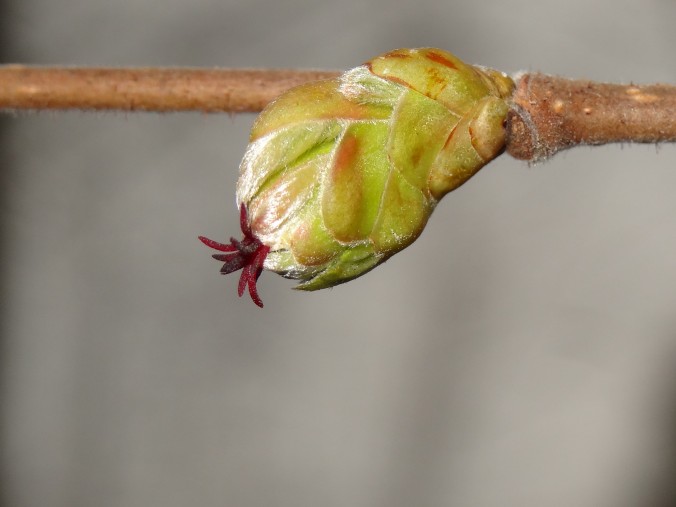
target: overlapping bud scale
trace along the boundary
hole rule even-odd
[[[310,83],[291,90],[270,104],[259,116],[252,129],[249,146],[243,158],[237,190],[237,204],[246,206],[251,233],[270,250],[263,267],[302,282],[296,288],[313,290],[336,285],[363,274],[413,242],[419,236],[439,199],[465,182],[504,148],[504,123],[514,82],[498,71],[466,65],[451,54],[438,49],[403,49],[379,56],[333,80]]]

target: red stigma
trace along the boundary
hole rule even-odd
[[[270,247],[262,244],[252,233],[248,220],[246,207],[243,203],[240,208],[240,225],[244,238],[240,241],[230,237],[230,244],[220,243],[199,235],[199,240],[209,247],[224,253],[211,255],[213,258],[224,263],[220,271],[221,274],[228,274],[242,269],[238,286],[238,296],[242,296],[246,287],[254,303],[262,309],[263,303],[257,292],[256,282],[262,272],[265,259],[269,253]]]

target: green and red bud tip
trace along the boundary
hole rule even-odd
[[[224,263],[220,271],[221,274],[228,274],[242,269],[238,286],[238,296],[242,296],[246,286],[254,303],[262,309],[263,303],[257,291],[256,281],[262,272],[265,259],[270,251],[270,247],[262,244],[253,234],[249,225],[246,207],[242,204],[240,210],[240,225],[244,238],[240,241],[230,237],[230,244],[223,244],[202,236],[198,237],[200,241],[209,247],[225,254],[212,254],[213,258]]]

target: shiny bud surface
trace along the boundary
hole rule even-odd
[[[504,122],[514,84],[506,75],[493,70],[467,65],[449,53],[438,49],[398,49],[373,59],[333,80],[310,83],[290,90],[271,103],[256,120],[241,166],[237,190],[237,204],[246,208],[249,233],[268,249],[262,267],[300,281],[298,289],[315,290],[346,282],[366,272],[413,242],[421,233],[439,199],[462,184],[503,150],[505,141]]]

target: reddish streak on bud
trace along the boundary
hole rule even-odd
[[[413,88],[411,84],[403,79],[396,76],[391,75],[387,75],[387,80],[397,83],[401,85],[409,88]]]
[[[270,247],[262,244],[253,234],[249,225],[246,207],[242,204],[240,210],[240,225],[244,238],[240,241],[230,237],[230,244],[223,244],[199,235],[199,240],[209,247],[222,252],[226,254],[214,254],[213,258],[225,263],[220,270],[221,274],[228,274],[242,269],[238,286],[238,294],[241,298],[247,285],[250,296],[255,304],[262,308],[263,304],[258,294],[256,284],[258,278],[262,272],[265,259],[270,251]]]
[[[430,52],[425,56],[430,60],[440,64],[452,69],[457,69],[457,66],[453,62],[442,55],[434,52]]]
[[[336,172],[341,172],[348,169],[353,165],[355,157],[357,153],[358,143],[357,138],[353,135],[347,134],[344,138],[336,155],[336,160],[334,166]]]
[[[469,138],[470,136],[470,141],[472,145],[477,152],[477,153],[481,153],[481,150],[478,148],[477,143],[474,132],[473,131],[471,125],[468,128]]]
[[[447,145],[448,146],[452,139],[456,131],[457,127],[457,124],[451,131],[448,136],[446,142],[445,140],[444,148],[442,149],[446,149]]]
[[[382,54],[383,58],[396,58],[405,59],[412,58],[410,54],[406,52],[402,52],[401,50],[394,50],[383,55]]]

